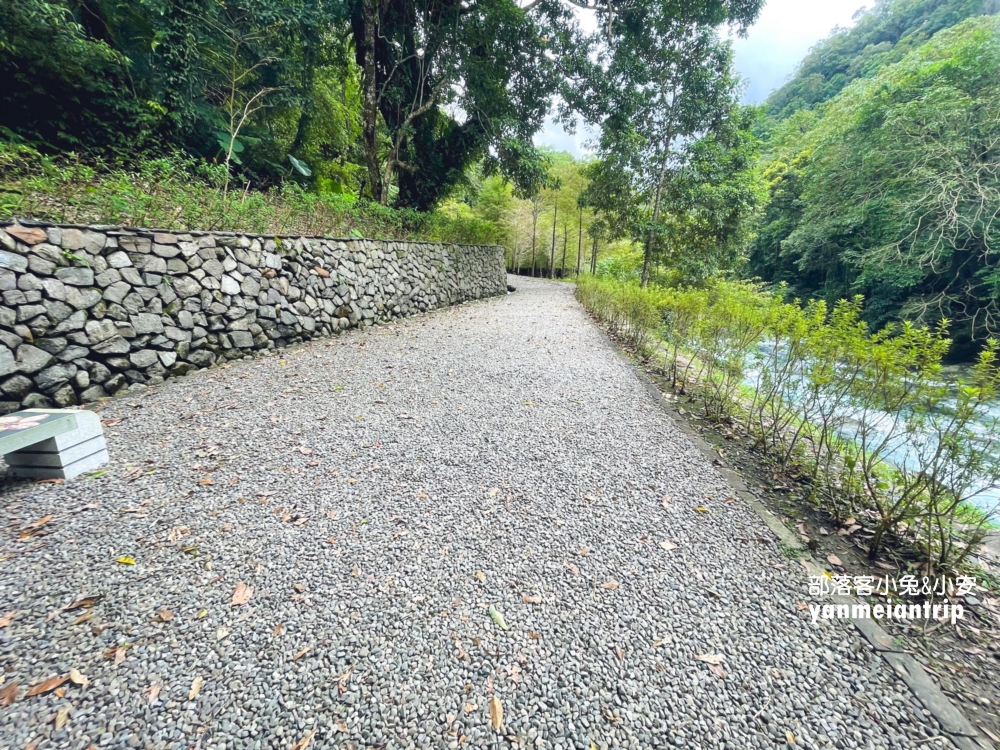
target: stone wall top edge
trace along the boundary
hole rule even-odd
[[[298,239],[334,242],[357,242],[361,241],[384,242],[401,242],[409,244],[430,245],[446,247],[481,248],[495,249],[502,245],[467,244],[418,240],[403,240],[381,239],[366,237],[329,237],[317,235],[301,235],[291,234],[285,235],[217,230],[198,230],[134,227],[115,225],[94,225],[50,222],[13,217],[0,220],[0,228],[16,225],[27,227],[74,229],[102,232],[126,232],[141,235],[158,233],[171,234],[186,234],[198,236],[243,237],[263,240],[272,239],[293,240]]]

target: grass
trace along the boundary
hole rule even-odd
[[[0,221],[21,218],[71,224],[103,224],[176,230],[231,231],[270,235],[350,237],[396,240],[420,240],[469,244],[497,244],[501,234],[494,223],[470,216],[453,216],[441,211],[423,213],[408,209],[394,209],[341,194],[318,194],[292,182],[264,190],[223,188],[225,174],[222,167],[179,156],[147,159],[128,167],[81,160],[73,155],[48,157],[28,146],[0,141]]]

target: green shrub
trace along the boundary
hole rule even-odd
[[[970,378],[951,385],[942,380],[941,365],[950,345],[945,324],[932,329],[906,324],[872,332],[863,321],[862,299],[844,300],[829,308],[823,302],[785,302],[782,289],[769,292],[752,283],[717,280],[703,289],[640,288],[637,282],[605,277],[581,277],[576,288],[579,300],[613,332],[645,355],[659,354],[675,388],[697,390],[707,417],[717,421],[739,420],[781,472],[793,470],[808,477],[813,500],[839,521],[864,513],[874,527],[868,550],[874,560],[891,534],[913,543],[929,570],[953,572],[982,541],[989,513],[970,512],[971,501],[1000,486],[1000,464],[990,406],[1000,395],[997,343],[989,342]]]

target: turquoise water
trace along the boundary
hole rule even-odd
[[[838,430],[839,436],[847,440],[855,439],[863,427],[873,443],[889,437],[888,449],[885,454],[887,461],[912,469],[918,468],[921,449],[926,453],[931,453],[937,444],[935,436],[931,432],[908,435],[899,428],[899,418],[887,413],[872,412],[862,413],[844,409],[836,413],[843,422],[842,428]],[[1000,400],[997,400],[973,427],[973,435],[996,461],[1000,463]],[[1000,520],[1000,485],[988,478],[980,477],[972,489],[979,492],[968,500],[996,520]],[[944,369],[943,373],[946,383],[953,384],[970,373],[970,366],[952,366]],[[750,366],[744,383],[752,388],[756,387],[759,370]],[[943,403],[940,412],[946,415],[955,400]],[[762,355],[766,350],[766,344],[761,344]]]

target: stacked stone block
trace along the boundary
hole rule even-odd
[[[506,292],[503,252],[501,247],[306,237],[275,237],[202,232],[182,233],[132,229],[0,223],[0,414],[24,408],[64,407],[94,401],[135,384],[155,385],[164,379],[251,353],[468,300]]]

